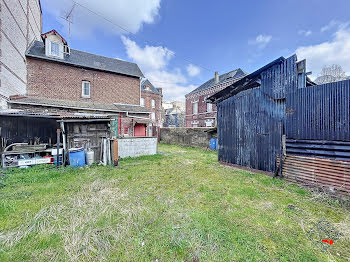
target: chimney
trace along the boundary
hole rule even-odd
[[[217,72],[215,72],[215,77],[214,78],[215,84],[219,83],[219,73]]]

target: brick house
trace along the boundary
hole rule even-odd
[[[7,102],[11,95],[20,94],[25,94],[27,82],[27,72],[25,52],[33,40],[40,40],[42,31],[42,14],[40,0],[28,0],[24,1],[2,0],[0,3],[0,109],[7,109]]]
[[[185,96],[186,98],[186,112],[185,121],[186,127],[212,127],[216,126],[217,122],[217,110],[216,105],[211,104],[204,101],[210,96],[233,84],[235,82],[248,74],[239,68],[222,75],[220,75],[216,72],[213,78],[209,80]]]
[[[42,35],[42,41],[33,41],[26,54],[27,66],[27,89],[26,96],[12,96],[8,102],[11,109],[18,109],[33,112],[56,112],[60,114],[104,114],[118,119],[118,135],[141,136],[147,136],[150,123],[150,111],[140,105],[141,97],[141,79],[144,77],[137,64],[70,49],[65,39],[54,30]]]
[[[149,126],[149,133],[155,136],[156,135],[158,134],[158,130],[162,125],[162,97],[163,97],[161,88],[155,88],[148,79],[144,79],[141,83],[141,106],[145,107],[151,114],[150,119],[151,117],[151,122]]]

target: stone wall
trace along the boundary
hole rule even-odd
[[[172,144],[177,145],[194,147],[203,148],[209,148],[209,143],[211,138],[216,137],[216,133],[208,132],[214,128],[161,128],[160,135],[160,142],[167,144]]]
[[[153,155],[157,153],[157,138],[155,137],[133,137],[129,138],[122,138],[118,139],[118,154],[119,158],[133,157],[137,157],[147,155]]]

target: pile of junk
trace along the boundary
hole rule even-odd
[[[76,167],[94,164],[94,151],[90,150],[86,150],[83,148],[73,148],[68,150],[67,154],[65,154],[63,147],[53,147],[48,144],[40,144],[32,145],[25,143],[13,143],[5,148],[2,154],[2,167],[5,168],[15,167],[22,168],[26,168],[37,165],[44,164],[49,164],[59,166],[66,165],[67,161],[71,167]]]

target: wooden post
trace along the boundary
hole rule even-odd
[[[61,130],[59,129],[57,129],[57,157],[56,155],[57,159],[56,165],[57,169],[59,166],[59,157],[60,141],[60,134]]]
[[[113,141],[113,156],[114,166],[118,166],[118,160],[119,162],[118,155],[118,140],[116,139],[114,140]]]

